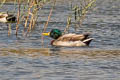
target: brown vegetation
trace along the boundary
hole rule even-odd
[[[48,17],[48,20],[47,20],[45,25],[44,26],[43,32],[45,32],[47,28],[49,22],[52,14],[52,12],[55,6],[55,4],[62,3],[68,3],[68,1],[64,0],[0,0],[1,4],[0,6],[3,7],[1,6],[5,4],[3,3],[11,3],[11,2],[19,4],[15,7],[19,8],[16,10],[18,10],[16,14],[17,14],[16,32],[16,36],[17,36],[19,28],[19,24],[21,23],[21,19],[24,24],[23,36],[24,35],[26,35],[34,29],[36,21],[37,21],[38,15],[38,11],[48,3],[51,4],[51,9],[49,15],[45,17]],[[96,0],[69,0],[70,3],[71,1],[71,11],[75,13],[73,14],[67,14],[69,15],[67,20],[67,24],[64,30],[65,34],[68,30],[69,32],[69,28],[72,23],[72,22],[71,18],[73,17],[74,14],[75,25],[80,26],[81,26],[83,21],[84,21],[86,15],[90,9],[92,9],[93,6],[94,8],[94,4]],[[77,1],[78,1],[78,4],[75,4],[72,2]],[[21,7],[21,4],[27,4],[25,5],[23,6],[25,7]],[[9,32],[9,36],[11,31],[7,31]],[[9,30],[11,30],[10,28]]]

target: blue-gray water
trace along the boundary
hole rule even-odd
[[[41,40],[41,33],[43,29],[44,25],[44,22],[47,21],[47,17],[51,8],[48,4],[42,8],[39,13],[38,21],[36,24],[35,30],[30,33],[27,37],[22,36],[23,25],[21,23],[19,30],[18,37],[15,36],[15,24],[12,24],[12,32],[10,36],[8,38],[8,30],[6,24],[2,23],[0,23],[0,80],[119,80],[120,78],[120,37],[120,33],[119,35],[120,29],[120,4],[119,6],[120,1],[118,0],[97,0],[96,6],[92,11],[87,14],[86,18],[83,23],[82,27],[78,28],[76,33],[81,33],[90,32],[92,37],[95,39],[91,43],[89,47],[59,47],[51,46],[50,43],[51,38],[47,37],[44,37],[44,47],[42,47]],[[70,3],[66,2],[67,3],[58,3],[55,8],[51,17],[51,19],[48,25],[47,31],[49,31],[54,28],[57,28],[61,30],[64,30],[66,23],[68,15],[68,14],[73,13],[70,11],[70,7],[71,7]],[[1,9],[0,7],[0,11],[11,11],[12,8],[14,12],[14,5],[9,4],[5,4]],[[70,32],[75,32],[74,27],[74,25],[71,25],[70,30]],[[72,3],[75,4],[77,3]]]

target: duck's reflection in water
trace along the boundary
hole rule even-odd
[[[120,50],[90,50],[78,49],[80,50],[76,49],[66,49],[59,47],[54,47],[52,48],[21,48],[17,49],[5,48],[0,49],[0,56],[16,56],[20,57],[25,56],[35,58],[43,56],[57,56],[71,58],[79,58],[77,59],[82,58],[106,58],[115,57],[119,57],[120,55]]]

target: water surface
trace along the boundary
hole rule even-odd
[[[119,0],[100,0],[96,2],[96,7],[93,11],[88,13],[84,22],[83,23],[82,27],[78,28],[76,32],[75,32],[74,27],[74,25],[71,25],[70,30],[71,33],[84,33],[89,32],[91,33],[91,37],[96,38],[91,43],[89,47],[59,47],[51,46],[50,43],[51,38],[47,37],[44,37],[44,47],[42,46],[41,41],[41,33],[43,29],[45,21],[47,21],[47,17],[49,14],[50,9],[50,5],[46,5],[43,9],[40,10],[40,12],[36,26],[34,31],[33,31],[26,37],[22,36],[22,33],[23,27],[21,24],[20,27],[18,37],[15,36],[15,24],[12,24],[12,33],[8,38],[8,29],[6,24],[2,23],[0,23],[0,79],[3,80],[103,80],[119,80],[120,78],[120,37],[120,28],[120,15],[120,9]],[[57,3],[55,9],[52,14],[51,19],[48,25],[47,32],[54,28],[57,28],[63,31],[65,27],[68,14],[72,13],[74,13],[70,11],[70,2],[65,2],[67,3]],[[0,7],[0,11],[11,11],[11,9],[13,9],[15,5],[11,4],[5,4],[2,9]],[[75,5],[78,2],[74,2]]]

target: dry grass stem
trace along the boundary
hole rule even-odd
[[[56,3],[56,0],[54,0],[54,3],[50,11],[47,22],[46,23],[44,26],[43,32],[41,33],[44,33],[46,30],[51,17],[54,7]],[[42,38],[41,42],[43,47],[44,45],[44,38],[42,34],[41,40]]]
[[[67,25],[65,29],[64,28],[64,32],[65,34],[68,30],[69,32],[69,28],[71,24],[71,16],[69,16],[67,20]]]
[[[20,9],[21,3],[20,5],[20,0],[18,0],[18,9],[17,18],[16,31],[16,35],[17,37],[19,25],[20,21],[19,19],[20,15]]]
[[[11,28],[11,24],[8,24],[8,35],[9,37],[12,31]]]

